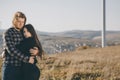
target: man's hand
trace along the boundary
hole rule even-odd
[[[32,55],[29,59],[29,63],[33,64],[34,62],[34,57]]]
[[[39,51],[37,47],[32,48],[34,49],[30,49],[31,56],[32,55],[37,55]]]

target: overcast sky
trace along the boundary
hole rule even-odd
[[[58,32],[70,30],[102,30],[102,24],[103,16],[102,18],[103,10],[102,12],[103,6],[103,0],[0,0],[0,29],[5,29],[9,28],[12,24],[12,20],[14,13],[18,11],[22,11],[27,17],[27,23],[31,23],[35,28],[36,29],[40,31],[53,32]],[[106,22],[107,30],[120,30],[120,0],[106,0],[106,16],[107,20]]]

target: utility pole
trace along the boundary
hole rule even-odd
[[[106,46],[106,0],[103,0],[103,23],[102,36],[102,48]]]
[[[0,29],[2,26],[2,22],[0,20]]]

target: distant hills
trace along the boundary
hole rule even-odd
[[[40,32],[40,34],[44,35],[42,34],[52,36],[67,37],[75,38],[86,39],[95,39],[93,38],[101,36],[101,31],[91,31],[85,30],[87,31],[79,30],[73,30],[71,31],[58,32],[54,33]],[[106,34],[108,39],[111,38],[111,39],[115,37],[118,38],[120,37],[120,35],[119,37],[120,31],[107,31]]]
[[[87,30],[73,30],[69,31],[57,32],[55,32],[51,33],[53,32],[47,32],[37,31],[39,37],[40,35],[43,36],[50,36],[63,37],[69,37],[74,38],[87,39],[95,39],[93,38],[101,36],[101,31],[97,31]],[[118,38],[120,37],[119,34],[120,36],[120,31],[106,31],[106,35],[108,39],[111,38],[111,39],[115,37]],[[4,32],[6,31],[4,30],[0,30],[0,35]]]
[[[87,31],[77,30],[72,30],[72,31],[56,32],[56,33],[40,32],[38,31],[39,36],[40,34],[40,39],[44,47],[48,54],[49,53],[58,53],[66,51],[71,51],[80,46],[86,46],[97,47],[101,47],[101,31],[91,31],[85,30]],[[115,45],[119,45],[120,43],[120,31],[107,31],[106,34],[106,38],[107,42],[106,40],[108,46]]]
[[[71,51],[76,50],[74,49],[80,46],[86,46],[97,47],[101,47],[101,31],[91,31],[85,30],[87,31],[79,30],[73,30],[71,31],[58,32],[54,33],[46,32],[37,31],[37,33],[41,42],[42,45],[46,53],[58,53],[66,51]],[[119,45],[120,43],[120,31],[107,31],[106,34],[107,45],[109,46],[112,45]],[[1,43],[2,39],[1,41],[2,37],[3,36],[1,36],[5,30],[0,30],[0,45],[2,42]]]

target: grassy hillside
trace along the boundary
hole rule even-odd
[[[64,53],[51,55],[47,55],[47,57],[42,61],[38,64],[40,66],[41,72],[41,80],[120,80],[120,50],[120,46],[113,46],[115,47],[98,48],[91,49],[91,48],[86,49],[84,48],[80,48],[76,49],[76,51]]]
[[[39,66],[39,67],[41,71],[41,79],[39,80],[120,80],[120,46],[110,46],[112,47],[98,48],[90,48],[86,47],[86,48],[81,47],[76,49],[75,51],[71,52],[62,53],[58,54],[45,55],[42,61],[41,59],[37,65]],[[1,63],[0,61],[0,65],[1,67]]]

